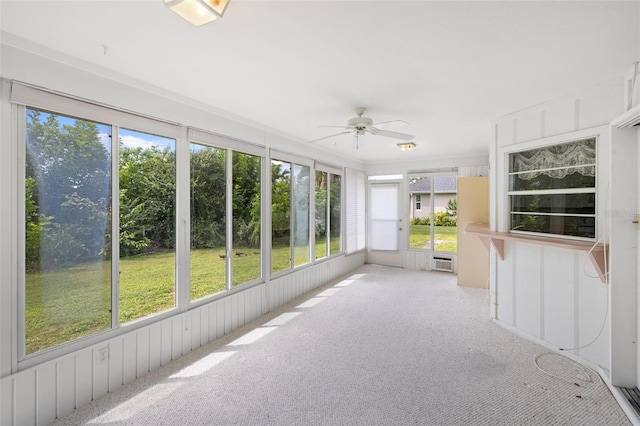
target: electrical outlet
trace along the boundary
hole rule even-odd
[[[106,364],[109,358],[108,347],[104,347],[106,348],[99,349],[97,352],[98,363],[99,365]]]

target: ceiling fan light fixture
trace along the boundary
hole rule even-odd
[[[215,20],[222,17],[230,0],[163,0],[166,7],[170,8],[174,12],[195,26],[199,26]]]
[[[401,143],[398,143],[397,146],[402,150],[411,150],[416,147],[416,144],[412,142],[405,142]]]

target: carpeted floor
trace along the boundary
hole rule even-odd
[[[366,264],[345,280],[329,284],[81,409],[55,424],[119,424],[152,425],[196,424],[209,425],[624,425],[630,424],[606,386],[592,371],[580,368],[569,360],[515,335],[492,323],[488,315],[488,297],[485,290],[457,287],[454,274],[410,271]]]

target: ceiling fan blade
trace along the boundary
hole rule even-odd
[[[314,143],[323,140],[338,136],[345,134],[352,133],[351,129],[347,131],[345,131],[327,136],[316,139],[307,142],[310,143]]]
[[[386,137],[408,141],[413,139],[416,136],[404,133],[396,132],[385,130],[378,129],[372,126],[369,126],[371,133],[378,136],[382,136]]]
[[[390,121],[380,122],[372,124],[372,126],[376,126],[385,124],[386,125],[396,125],[409,126],[409,123],[406,122],[402,120],[394,120]]]

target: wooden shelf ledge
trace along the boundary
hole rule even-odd
[[[504,261],[504,241],[514,241],[573,250],[578,250],[587,252],[590,260],[595,268],[602,282],[606,282],[606,277],[605,273],[607,260],[606,255],[607,251],[604,244],[598,244],[595,248],[593,243],[586,241],[569,240],[550,237],[523,235],[505,232],[491,231],[488,224],[469,224],[464,230],[465,234],[476,235],[488,249],[492,246],[500,259]]]

